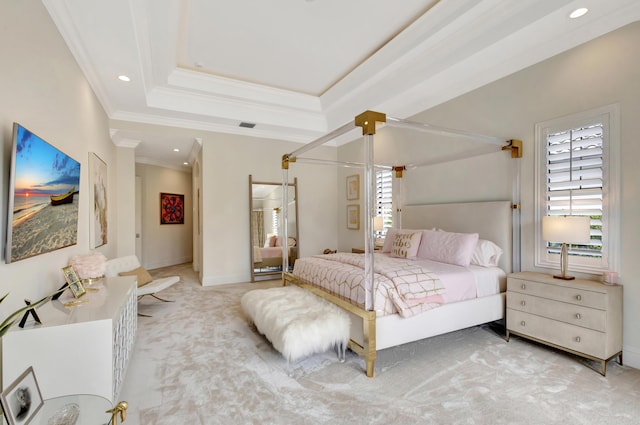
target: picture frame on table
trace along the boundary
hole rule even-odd
[[[70,265],[63,268],[63,273],[66,281],[72,293],[75,298],[79,298],[86,293],[86,291],[73,266]]]
[[[346,178],[347,200],[359,200],[359,175],[358,174],[354,175],[351,175]]]
[[[26,425],[33,419],[44,404],[41,392],[37,382],[33,368],[29,367],[12,383],[0,394],[0,401],[6,420],[9,425]]]
[[[359,230],[360,226],[360,206],[355,204],[353,205],[347,205],[347,229],[352,230]]]

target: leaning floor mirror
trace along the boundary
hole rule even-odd
[[[285,233],[288,239],[287,246],[287,257],[289,271],[293,268],[295,261],[298,256],[299,242],[297,196],[297,178],[287,186],[287,224],[286,233],[284,227],[283,200],[283,183],[256,181],[249,175],[250,235],[250,259],[251,281],[277,279],[282,274],[284,261],[283,238]]]

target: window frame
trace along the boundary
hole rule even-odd
[[[544,268],[558,268],[560,263],[560,255],[548,253],[546,247],[546,241],[542,239],[542,217],[546,215],[547,135],[601,122],[603,127],[603,135],[602,240],[602,258],[584,258],[573,256],[569,259],[568,270],[590,274],[600,274],[606,270],[620,271],[620,215],[618,206],[620,205],[620,113],[618,104],[613,104],[535,124],[535,177],[534,266]]]

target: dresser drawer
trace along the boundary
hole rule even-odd
[[[509,278],[507,286],[508,291],[517,292],[523,294],[528,294],[545,298],[578,305],[605,310],[607,306],[607,294],[604,292],[599,292],[591,291],[580,288],[575,288],[568,286],[559,286],[543,283],[519,279]]]
[[[599,358],[606,358],[606,334],[566,323],[535,315],[516,310],[508,309],[507,314],[507,329],[511,331],[578,352]]]
[[[605,311],[564,302],[546,299],[516,292],[509,291],[507,294],[507,307],[511,309],[533,314],[574,325],[602,332],[606,332],[606,313]]]

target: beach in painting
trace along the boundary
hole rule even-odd
[[[62,205],[52,206],[48,196],[35,196],[29,197],[19,196],[15,197],[13,213],[12,248],[11,253],[12,261],[23,259],[64,247],[76,244],[77,238],[77,232],[78,204],[79,194],[75,193],[72,203]]]

